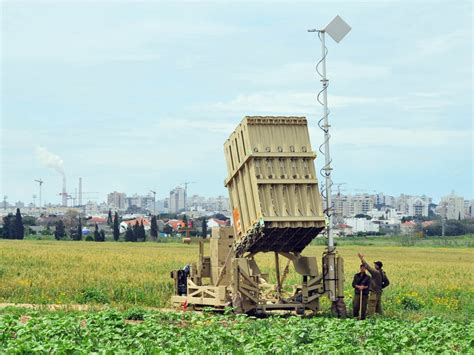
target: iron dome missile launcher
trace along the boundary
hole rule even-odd
[[[237,313],[264,313],[275,310],[294,311],[299,314],[318,311],[320,298],[326,295],[333,301],[333,309],[341,316],[345,315],[343,296],[343,260],[332,247],[323,254],[321,271],[315,256],[303,256],[302,252],[318,234],[325,229],[326,224],[314,161],[316,156],[311,147],[306,117],[263,117],[258,116],[244,118],[224,144],[228,175],[224,185],[228,188],[233,216],[233,227],[213,228],[210,243],[210,256],[204,256],[204,242],[200,243],[198,261],[180,270],[171,272],[175,285],[175,293],[171,300],[174,306],[179,307],[185,304],[195,309],[206,307],[221,309],[231,305]],[[269,275],[262,272],[255,258],[260,253],[273,253],[275,285],[269,283]],[[291,263],[302,281],[288,292],[285,283]],[[287,261],[282,271],[282,259]]]

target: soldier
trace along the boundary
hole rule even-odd
[[[363,255],[359,253],[358,255],[362,263],[367,269],[371,276],[371,280],[369,288],[370,292],[368,302],[368,312],[367,312],[369,316],[373,315],[377,313],[381,315],[383,314],[382,301],[381,297],[382,295],[382,289],[388,286],[390,282],[389,281],[382,269],[383,263],[380,261],[373,262],[375,267],[371,267],[365,260]]]
[[[362,320],[366,318],[368,300],[369,292],[369,287],[371,278],[366,272],[366,268],[364,264],[360,264],[360,272],[355,274],[353,279],[352,286],[354,288],[353,311],[353,317],[358,317]]]

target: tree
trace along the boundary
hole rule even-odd
[[[36,226],[37,224],[37,219],[35,217],[31,216],[23,216],[23,222],[24,226]]]
[[[79,216],[78,223],[76,229],[75,236],[74,234],[73,240],[79,241],[82,240],[82,222],[80,217]]]
[[[63,222],[65,226],[67,229],[76,228],[77,222],[78,217],[79,219],[79,212],[78,212],[75,210],[69,210],[64,214],[63,221]]]
[[[133,242],[135,238],[134,239],[134,234],[133,230],[130,225],[128,225],[126,230],[125,237],[125,241],[132,242]]]
[[[205,239],[207,236],[207,228],[208,230],[207,219],[205,218],[203,218],[202,223],[202,237]]]
[[[136,242],[141,235],[140,234],[140,225],[138,221],[138,219],[135,223],[135,225],[133,227],[133,232],[134,236],[133,241]]]
[[[151,219],[151,225],[150,234],[152,238],[156,239],[158,236],[158,232],[157,217],[155,216],[154,215]]]
[[[56,222],[56,226],[54,234],[56,240],[64,239],[66,236],[65,227],[64,223],[61,219]]]
[[[115,241],[118,241],[120,236],[120,229],[118,213],[116,212],[115,212],[113,224],[113,236]]]
[[[101,229],[100,232],[100,240],[101,242],[105,242],[105,233],[103,229]]]
[[[143,222],[143,219],[140,224],[139,233],[140,238],[145,242],[146,240],[146,234]]]
[[[187,222],[188,220],[186,214],[183,214],[182,220],[184,224],[185,222],[186,228],[187,226]]]
[[[21,213],[19,208],[17,208],[15,219],[15,235],[12,237],[15,239],[24,239],[24,227],[22,218]]]
[[[113,222],[112,217],[112,211],[109,209],[108,213],[107,222],[108,225],[111,226]]]
[[[98,227],[98,226],[97,222],[95,225],[94,236],[94,240],[97,242],[101,241],[100,239],[100,235]]]
[[[2,234],[2,238],[9,239],[10,239],[10,218],[11,214],[7,215],[8,216],[3,217],[3,225]]]

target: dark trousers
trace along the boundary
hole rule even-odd
[[[359,317],[359,312],[361,311],[360,315],[361,319],[366,319],[368,300],[368,295],[362,295],[362,309],[360,310],[361,301],[360,297],[360,292],[358,292],[354,295],[353,302],[353,317]]]

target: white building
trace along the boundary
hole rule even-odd
[[[453,191],[450,195],[441,198],[440,202],[437,208],[437,212],[443,217],[450,219],[465,219],[464,202],[464,198],[456,195]]]
[[[372,210],[376,201],[375,195],[370,195],[366,194],[360,195],[345,195],[339,194],[333,195],[332,202],[335,215],[339,217],[350,217],[354,216],[358,214],[367,214],[367,212]]]
[[[377,223],[375,223],[371,220],[367,220],[366,218],[346,218],[344,223],[352,227],[352,232],[353,234],[362,233],[375,233],[379,232],[381,226]]]
[[[396,200],[395,206],[397,210],[408,216],[427,217],[429,212],[429,206],[431,202],[431,198],[424,195],[418,196],[414,196],[401,194]]]
[[[408,216],[421,217],[428,217],[429,205],[426,201],[419,197],[413,197],[409,199],[408,198],[407,204],[408,210],[407,212]]]

